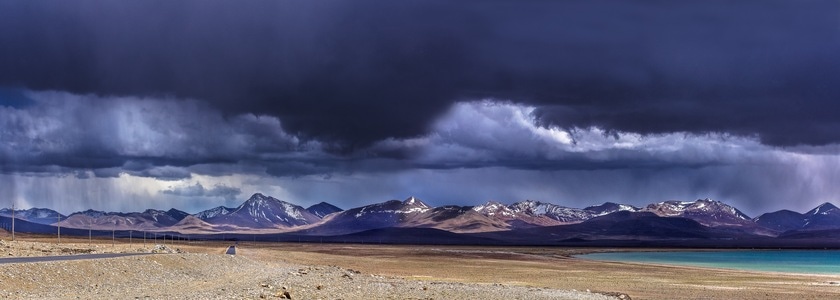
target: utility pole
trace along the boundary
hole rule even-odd
[[[59,212],[57,216],[58,222],[56,223],[57,225],[57,230],[58,242],[60,245],[60,227],[61,229],[60,223],[61,219],[61,215]]]
[[[88,219],[89,235],[89,246],[91,246],[92,240],[92,228],[91,230],[92,223],[91,225],[92,221],[91,219]]]
[[[114,225],[112,229],[112,248],[116,247],[115,246],[115,235],[116,223],[116,219],[114,222]]]
[[[132,236],[133,230],[130,230],[129,233],[130,233],[129,240],[130,244],[129,242],[130,247],[132,244]]]
[[[13,202],[12,207],[12,221],[11,225],[12,237],[12,241],[16,240],[15,239],[15,230],[14,226],[15,222],[15,217],[14,215],[15,211],[15,207]]]
[[[145,250],[146,247],[146,231],[143,231],[143,246]]]

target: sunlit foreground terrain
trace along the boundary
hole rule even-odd
[[[344,244],[259,243],[240,242],[235,256],[223,254],[230,242],[206,242],[166,241],[166,247],[161,247],[162,241],[125,240],[65,238],[58,245],[56,237],[18,235],[13,243],[9,236],[0,234],[0,254],[5,257],[78,254],[83,253],[162,252],[174,253],[87,260],[0,264],[0,297],[23,298],[260,298],[329,299],[467,299],[507,298],[516,299],[616,299],[620,297],[636,299],[803,299],[832,298],[840,296],[840,276],[782,274],[592,261],[569,257],[575,254],[609,249],[534,248],[528,247],[408,246]]]

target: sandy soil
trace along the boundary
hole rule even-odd
[[[568,257],[574,254],[596,251],[607,251],[611,249],[513,248],[417,246],[286,244],[266,244],[254,252],[263,259],[274,259],[309,264],[330,264],[360,270],[366,273],[386,274],[431,281],[472,282],[490,282],[511,285],[626,293],[634,299],[817,299],[840,298],[840,276],[809,275],[738,271],[717,269],[592,261]]]
[[[496,283],[471,283],[424,279],[420,280],[390,275],[363,272],[342,267],[319,264],[303,264],[287,260],[278,260],[271,257],[282,254],[273,249],[248,246],[241,247],[236,256],[222,254],[228,244],[221,243],[169,244],[169,247],[183,248],[192,253],[161,254],[107,259],[0,264],[0,298],[90,299],[223,299],[291,298],[296,299],[484,299],[493,298],[516,299],[617,299],[602,294]],[[79,240],[69,240],[65,243],[52,247],[46,242],[19,241],[3,241],[1,246],[8,251],[28,255],[32,249],[50,249],[39,252],[47,255],[68,254],[63,249],[82,249],[87,245]],[[148,250],[125,244],[108,245],[105,241],[93,241],[92,245],[101,253],[129,249],[123,252]]]
[[[79,261],[0,265],[0,297],[25,298],[241,298],[280,297],[286,292],[296,299],[456,299],[506,298],[519,299],[597,299],[607,295],[618,296],[626,293],[625,298],[640,299],[822,299],[840,297],[840,276],[805,275],[738,271],[700,268],[592,261],[569,257],[575,254],[612,249],[586,249],[510,247],[412,246],[339,244],[241,243],[236,257],[221,254],[229,244],[220,242],[170,242],[166,248],[182,250],[189,253]],[[155,245],[118,240],[112,245],[110,240],[65,239],[57,246],[54,238],[29,237],[22,241],[11,242],[0,234],[0,254],[5,256],[52,255],[74,253],[149,252]]]

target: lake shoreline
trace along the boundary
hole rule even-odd
[[[718,270],[795,275],[840,276],[840,252],[833,250],[783,250],[771,249],[741,250],[700,249],[667,251],[663,249],[647,249],[639,251],[602,251],[573,255],[572,259],[577,259],[606,262],[696,268],[701,268]],[[655,252],[659,255],[649,255]]]

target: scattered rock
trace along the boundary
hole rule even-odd
[[[366,274],[356,270],[338,267],[312,267],[280,261],[259,261],[246,257],[229,258],[223,255],[207,254],[180,254],[176,255],[148,255],[98,260],[53,262],[34,264],[28,268],[16,264],[5,265],[0,278],[0,299],[41,298],[66,298],[74,296],[83,299],[144,298],[163,299],[181,296],[192,299],[291,299],[291,288],[295,288],[296,298],[327,299],[339,298],[348,299],[401,299],[480,299],[500,298],[521,299],[606,299],[604,295],[580,294],[554,289],[536,289],[506,284],[489,285],[456,283],[406,279],[401,277]],[[69,244],[33,243],[32,251],[27,250],[31,245],[18,243],[10,250],[20,256],[41,255],[43,249],[53,249],[48,254],[53,255],[84,250],[87,243]],[[127,244],[113,247],[109,244],[90,247],[105,253],[127,250],[155,251],[155,253],[179,253],[172,245],[156,245],[141,249]],[[56,287],[47,290],[28,284],[36,280],[43,286]],[[185,278],[204,283],[197,285],[183,285]],[[631,298],[617,294],[611,298],[626,300]],[[19,281],[26,284],[15,286]]]
[[[595,291],[591,293],[594,293],[614,297],[618,299],[625,300],[631,300],[631,297],[627,294],[619,292],[601,292]],[[589,292],[589,290],[586,291]]]
[[[156,244],[151,251],[151,253],[182,253],[184,252],[179,249],[175,248],[176,249],[173,249],[165,245],[164,245]]]

